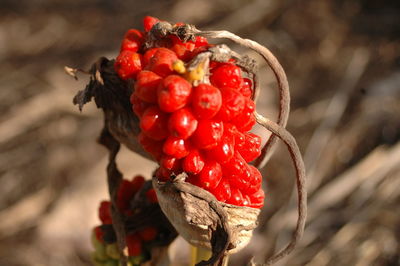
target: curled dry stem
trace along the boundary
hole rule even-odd
[[[288,149],[295,167],[296,173],[297,188],[298,198],[298,218],[295,230],[292,236],[290,243],[283,249],[281,251],[270,258],[264,263],[267,265],[272,265],[282,258],[286,256],[293,250],[303,234],[306,220],[307,210],[307,200],[306,181],[305,168],[303,160],[297,144],[294,138],[287,130],[276,123],[268,119],[257,113],[255,113],[256,121],[262,126],[277,136],[284,142]]]

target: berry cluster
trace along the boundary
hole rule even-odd
[[[94,228],[92,236],[92,243],[95,249],[94,253],[92,255],[94,263],[99,266],[118,265],[119,255],[115,232],[112,225],[111,208],[111,202],[107,201],[101,201],[98,212],[101,225]],[[157,241],[158,233],[158,228],[151,226],[147,226],[134,233],[127,234],[126,238],[126,242],[128,250],[128,258],[130,266],[139,265],[150,258],[149,247],[153,241]],[[142,187],[146,180],[141,176],[135,176],[132,181],[124,180],[123,179],[118,189],[116,203],[119,211],[129,217],[134,214],[130,208],[130,203],[134,196]],[[149,204],[157,203],[157,198],[154,189],[151,188],[145,192],[146,198]]]
[[[132,91],[130,99],[133,111],[139,117],[141,130],[139,141],[143,148],[157,160],[160,166],[156,174],[160,180],[167,181],[171,175],[186,172],[189,176],[187,181],[209,191],[220,201],[239,206],[263,207],[264,193],[261,187],[262,176],[254,166],[248,164],[260,155],[261,137],[249,132],[255,123],[254,113],[255,105],[252,99],[252,82],[235,63],[234,59],[224,62],[211,61],[206,69],[201,64],[193,70],[186,68],[193,58],[213,46],[203,37],[184,42],[174,35],[170,35],[160,40],[151,48],[144,44],[151,28],[160,20],[150,17],[144,17],[144,32],[134,29],[128,30],[122,42],[120,53],[115,62],[115,69],[119,77],[127,82]],[[209,82],[205,82],[203,77],[209,74]]]

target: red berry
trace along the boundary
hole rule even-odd
[[[150,62],[150,61],[155,54],[158,50],[160,48],[153,48],[148,50],[144,53],[143,58],[143,68],[145,68]]]
[[[142,243],[140,237],[136,234],[130,234],[126,236],[126,243],[128,250],[128,255],[131,256],[137,256],[141,254],[142,252]]]
[[[144,150],[153,156],[154,159],[159,160],[162,154],[162,148],[163,142],[161,141],[157,141],[148,137],[142,132],[138,135],[138,140]]]
[[[210,149],[217,146],[222,137],[223,133],[223,123],[212,120],[199,120],[197,128],[192,137],[192,141],[198,148],[203,149]]]
[[[176,54],[171,50],[166,48],[155,48],[157,49],[153,56],[151,58],[149,62],[146,66],[146,70],[150,70],[163,77],[165,77],[173,73],[173,63],[178,60],[178,58]]]
[[[102,201],[100,204],[98,212],[100,221],[104,224],[112,224],[111,211],[111,202],[107,201]]]
[[[173,171],[177,171],[180,170],[181,166],[180,160],[174,157],[166,155],[163,155],[160,161],[160,165],[166,169]]]
[[[218,185],[222,178],[222,172],[221,165],[218,163],[214,161],[210,161],[206,162],[202,170],[197,176],[198,179],[201,186],[206,189],[215,189]]]
[[[253,194],[251,194],[249,195],[250,201],[251,202],[250,207],[256,208],[260,208],[263,207],[264,203],[264,200],[265,196],[264,192],[261,187],[258,191]]]
[[[243,190],[247,189],[250,185],[251,173],[249,166],[246,162],[238,152],[235,152],[235,153],[231,160],[224,164],[223,167],[223,172],[224,178],[226,178],[229,182],[231,186],[239,189]]]
[[[156,171],[156,176],[159,181],[166,182],[171,178],[172,171],[165,168],[161,166]]]
[[[188,141],[184,140],[184,139],[171,136],[169,136],[165,141],[163,145],[163,152],[168,155],[179,159],[184,157],[188,155],[190,150],[190,147]]]
[[[138,175],[134,177],[131,182],[133,186],[133,189],[134,193],[137,193],[141,188],[144,184],[145,182],[145,178],[143,176],[139,175]]]
[[[160,20],[154,17],[149,16],[145,16],[143,20],[144,28],[145,31],[148,32],[150,31],[153,26],[159,22],[160,22]]]
[[[94,235],[95,233],[96,238],[100,243],[104,243],[104,233],[101,227],[102,226],[98,226],[93,229],[94,231]]]
[[[225,163],[227,162],[233,157],[234,153],[234,143],[229,137],[224,135],[221,140],[216,147],[213,148],[206,151],[206,154],[208,158],[216,161],[220,163]]]
[[[241,93],[236,90],[232,88],[223,88],[225,89],[221,89],[222,97],[222,104],[220,109],[216,117],[224,121],[229,121],[236,117],[238,115],[244,110],[245,104],[245,99],[241,94]]]
[[[205,163],[204,159],[202,155],[197,149],[193,149],[183,160],[182,167],[185,172],[193,174],[198,174],[203,168],[205,164]]]
[[[143,114],[144,112],[150,105],[149,103],[144,102],[140,99],[133,93],[132,92],[130,99],[131,105],[132,103],[132,109],[136,116],[140,118]]]
[[[201,119],[209,119],[215,116],[218,112],[221,107],[222,102],[222,98],[221,93],[219,89],[213,86],[206,84],[201,84],[193,89],[192,102],[193,111],[196,116]]]
[[[140,123],[140,127],[145,135],[155,140],[160,140],[165,139],[168,135],[167,123],[168,119],[168,115],[155,106],[151,106],[146,109],[141,118]]]
[[[138,31],[140,30],[132,29],[131,29],[126,32],[123,40],[121,46],[121,51],[125,50],[129,50],[133,52],[137,52],[140,48],[143,42],[144,41],[142,32]]]
[[[253,101],[249,98],[245,98],[245,106],[242,112],[240,113],[235,117],[231,120],[231,123],[235,125],[239,131],[245,132],[251,130],[251,129],[254,125],[256,122],[254,117],[255,105]]]
[[[211,84],[219,88],[238,88],[242,87],[243,79],[241,75],[241,69],[237,66],[233,64],[227,63],[225,63],[211,70],[211,76],[210,78]]]
[[[197,127],[198,121],[193,115],[190,109],[188,108],[183,108],[172,113],[169,119],[168,124],[169,131],[172,136],[180,137],[181,138],[186,139],[192,135],[196,129]]]
[[[262,180],[262,176],[259,170],[255,167],[251,165],[249,165],[251,176],[250,181],[250,185],[247,189],[243,190],[245,193],[249,194],[253,194],[259,190],[261,186]]]
[[[162,79],[161,77],[153,72],[144,70],[145,71],[141,71],[137,76],[137,79],[135,83],[135,95],[143,101],[150,103],[157,103],[157,89]]]
[[[152,188],[150,189],[146,192],[146,196],[147,200],[151,203],[156,203],[158,202],[157,195],[154,189]]]
[[[130,78],[136,78],[136,75],[140,72],[142,68],[141,63],[141,55],[137,53],[127,50],[125,50],[120,53],[116,59],[114,66],[115,70],[120,78],[124,80],[126,80]]]
[[[208,44],[208,42],[206,38],[201,36],[196,36],[195,45],[197,47],[207,46]]]
[[[238,206],[243,206],[243,196],[239,189],[235,188],[231,188],[231,197],[225,202],[227,203]]]
[[[248,195],[243,195],[242,193],[243,197],[243,201],[242,206],[250,206],[251,204],[250,199]]]
[[[249,98],[252,96],[252,81],[250,79],[246,78],[244,78],[243,81],[243,83],[239,90],[244,97]]]
[[[158,102],[161,110],[168,112],[173,112],[185,106],[188,102],[191,91],[191,84],[183,78],[177,75],[170,75],[163,80],[160,84],[158,91]]]
[[[123,179],[120,184],[118,188],[117,195],[117,199],[116,203],[119,210],[123,212],[129,208],[129,202],[130,200],[134,195],[136,191],[134,186],[130,181]]]
[[[152,226],[149,226],[144,228],[137,232],[142,240],[146,242],[154,240],[156,237],[158,232],[156,228]]]
[[[238,143],[236,146],[237,151],[242,155],[246,162],[250,162],[257,158],[261,153],[261,148],[260,150],[261,142],[261,137],[255,134],[248,132],[244,134],[244,140],[242,143]]]
[[[219,201],[224,202],[230,198],[231,196],[231,189],[229,183],[226,179],[222,178],[220,182],[216,188],[210,191],[217,199]]]

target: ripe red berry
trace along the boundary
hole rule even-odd
[[[169,119],[168,123],[168,127],[169,131],[172,136],[179,137],[185,139],[189,137],[193,134],[197,127],[198,122],[196,118],[194,116],[189,108],[183,108],[181,109],[176,111],[172,113]]]
[[[140,118],[143,114],[144,112],[150,105],[149,103],[144,102],[140,99],[133,93],[132,92],[130,99],[131,105],[132,103],[132,109],[136,116]]]
[[[190,146],[187,140],[183,140],[185,139],[169,136],[165,141],[163,145],[163,152],[168,155],[172,157],[174,157],[180,159],[188,155],[190,150]]]
[[[120,184],[118,188],[117,194],[117,198],[116,203],[119,210],[123,212],[129,208],[129,202],[130,200],[134,195],[136,191],[134,186],[130,181],[123,179]]]
[[[160,161],[160,165],[166,169],[173,171],[177,171],[180,170],[181,166],[181,164],[180,160],[174,157],[166,155],[163,155]]]
[[[239,189],[243,190],[247,189],[250,185],[251,173],[249,166],[246,162],[238,152],[235,152],[235,153],[231,160],[224,164],[223,165],[223,172],[224,178],[226,178],[229,182],[231,186]]]
[[[247,132],[243,134],[244,136],[244,140],[242,143],[238,143],[236,146],[237,151],[242,155],[246,162],[250,162],[257,158],[261,153],[261,148],[260,150],[261,142],[261,137],[255,134],[248,132]]]
[[[250,207],[256,208],[260,208],[263,207],[264,203],[264,200],[265,196],[264,192],[261,187],[258,191],[253,194],[251,194],[249,195],[250,203],[251,201]]]
[[[142,243],[140,237],[136,234],[128,234],[126,237],[126,243],[128,250],[128,255],[131,256],[137,256],[141,254],[142,252]]]
[[[223,121],[229,121],[231,120],[241,113],[244,109],[245,105],[245,99],[241,94],[240,92],[235,89],[231,88],[223,88],[225,89],[221,89],[222,97],[222,104],[220,109],[216,116],[217,119],[221,119]]]
[[[215,189],[218,185],[222,178],[222,172],[221,165],[218,163],[214,161],[207,161],[204,166],[202,170],[197,176],[198,180],[202,187],[208,190],[211,189]]]
[[[158,50],[160,48],[152,48],[148,50],[144,53],[142,61],[143,65],[143,69],[144,68],[150,63],[150,61],[155,54]]]
[[[241,72],[241,69],[237,66],[233,64],[229,63],[224,63],[211,70],[211,76],[210,78],[211,84],[219,88],[239,88],[242,86],[243,80]]]
[[[138,175],[134,177],[131,182],[133,186],[133,189],[134,193],[137,193],[141,188],[144,184],[145,182],[145,178],[143,176],[139,175]]]
[[[138,234],[141,239],[146,242],[154,240],[156,237],[158,232],[156,228],[152,226],[148,226],[138,231]]]
[[[155,48],[157,49],[154,54],[150,59],[149,63],[146,66],[146,70],[149,70],[163,77],[165,77],[173,73],[173,63],[178,60],[178,58],[176,54],[171,50],[166,48]]]
[[[245,101],[245,106],[242,112],[241,112],[235,117],[231,120],[231,123],[235,125],[239,131],[244,132],[251,130],[251,129],[254,125],[256,123],[254,115],[255,108],[255,104],[254,103],[250,98],[246,98]]]
[[[130,78],[136,78],[136,75],[140,72],[142,68],[141,63],[141,55],[135,52],[129,51],[130,50],[125,50],[120,53],[116,59],[114,66],[115,70],[120,78],[124,80],[126,80]]]
[[[143,20],[144,28],[145,31],[148,32],[149,32],[154,25],[159,22],[160,22],[160,20],[154,17],[149,16],[145,16]]]
[[[223,123],[212,120],[200,120],[198,123],[197,129],[196,130],[191,138],[194,145],[201,149],[210,149],[216,146],[217,146],[221,139],[223,134]]]
[[[159,181],[166,182],[171,178],[172,171],[167,169],[162,166],[156,170],[156,176]]]
[[[226,179],[222,178],[220,182],[216,188],[210,191],[217,199],[219,201],[224,202],[230,198],[231,196],[231,189],[229,183]]]
[[[185,172],[193,174],[198,174],[203,168],[205,164],[205,163],[204,159],[202,155],[197,149],[194,149],[190,151],[190,152],[183,160],[182,167]]]
[[[142,132],[138,135],[138,140],[143,149],[150,154],[151,154],[154,159],[158,160],[160,159],[162,154],[162,150],[163,142],[161,141],[157,141],[148,137]]]
[[[238,206],[243,206],[243,196],[239,189],[232,187],[231,190],[231,197],[225,202],[227,203]]]
[[[101,227],[102,226],[98,226],[93,229],[94,231],[94,235],[95,233],[96,238],[100,243],[104,243],[104,233]]]
[[[121,51],[125,50],[129,50],[133,52],[137,52],[140,48],[144,40],[143,37],[143,33],[138,30],[134,29],[129,29],[125,34],[124,38],[121,45]]]
[[[227,162],[233,157],[234,153],[234,143],[229,137],[224,135],[221,140],[216,147],[213,148],[206,151],[206,154],[209,159],[214,160],[222,164]]]
[[[216,115],[221,107],[222,102],[222,98],[221,93],[219,89],[213,86],[206,84],[201,84],[193,89],[192,102],[192,106],[194,114],[200,119],[210,119]]]
[[[168,119],[168,115],[162,111],[156,106],[151,106],[146,109],[141,118],[140,123],[140,127],[145,135],[155,140],[160,140],[165,139],[168,135],[167,123]]]
[[[111,202],[107,201],[102,201],[100,204],[98,212],[100,221],[104,224],[112,224],[111,211]]]
[[[157,195],[154,189],[152,188],[145,192],[147,200],[151,203],[156,203],[158,202]]]
[[[246,78],[244,78],[243,81],[243,83],[239,90],[244,97],[249,98],[251,97],[252,93],[252,81],[250,79]]]
[[[170,75],[162,80],[158,89],[158,102],[160,109],[166,112],[173,112],[184,107],[188,103],[191,92],[191,84],[183,78],[177,75]]]
[[[143,101],[150,103],[157,103],[157,90],[160,83],[162,79],[161,77],[153,72],[144,70],[145,71],[141,71],[137,76],[137,79],[135,83],[135,89],[134,94]]]
[[[244,190],[243,191],[248,194],[253,194],[259,190],[261,186],[262,180],[262,176],[259,170],[255,167],[251,165],[249,165],[251,175],[249,187]]]

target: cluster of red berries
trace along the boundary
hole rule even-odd
[[[155,47],[147,48],[144,44],[151,28],[160,20],[150,17],[144,17],[144,32],[134,29],[128,30],[122,42],[120,53],[115,62],[115,69],[119,77],[131,86],[132,94],[130,99],[133,111],[140,119],[141,132],[139,136],[139,141],[143,148],[159,162],[160,166],[156,174],[160,180],[165,181],[175,174],[186,172],[189,176],[187,181],[208,190],[220,201],[239,206],[263,207],[264,193],[261,187],[262,176],[254,166],[248,164],[260,155],[261,137],[249,132],[255,123],[254,115],[255,105],[252,99],[252,81],[244,76],[240,67],[236,66],[234,58],[227,62],[210,61],[209,65],[210,83],[200,83],[205,74],[201,64],[198,68],[189,71],[186,66],[195,56],[213,46],[203,37],[198,37],[194,40],[184,42],[174,35],[170,35],[159,41]]]
[[[118,263],[119,255],[116,240],[116,236],[112,226],[111,205],[111,201],[101,201],[98,212],[99,218],[102,224],[94,228],[93,233],[92,242],[95,248],[95,252],[93,254],[93,261],[98,265],[109,265],[113,262]],[[130,265],[139,265],[149,257],[149,251],[145,248],[147,244],[157,239],[158,231],[156,227],[151,226],[147,226],[134,233],[127,234],[126,239]],[[145,179],[141,176],[136,176],[131,181],[123,179],[118,189],[116,203],[119,211],[125,215],[130,216],[133,214],[129,204],[137,192],[141,189],[145,182]],[[149,204],[158,203],[155,190],[151,188],[144,193]]]

